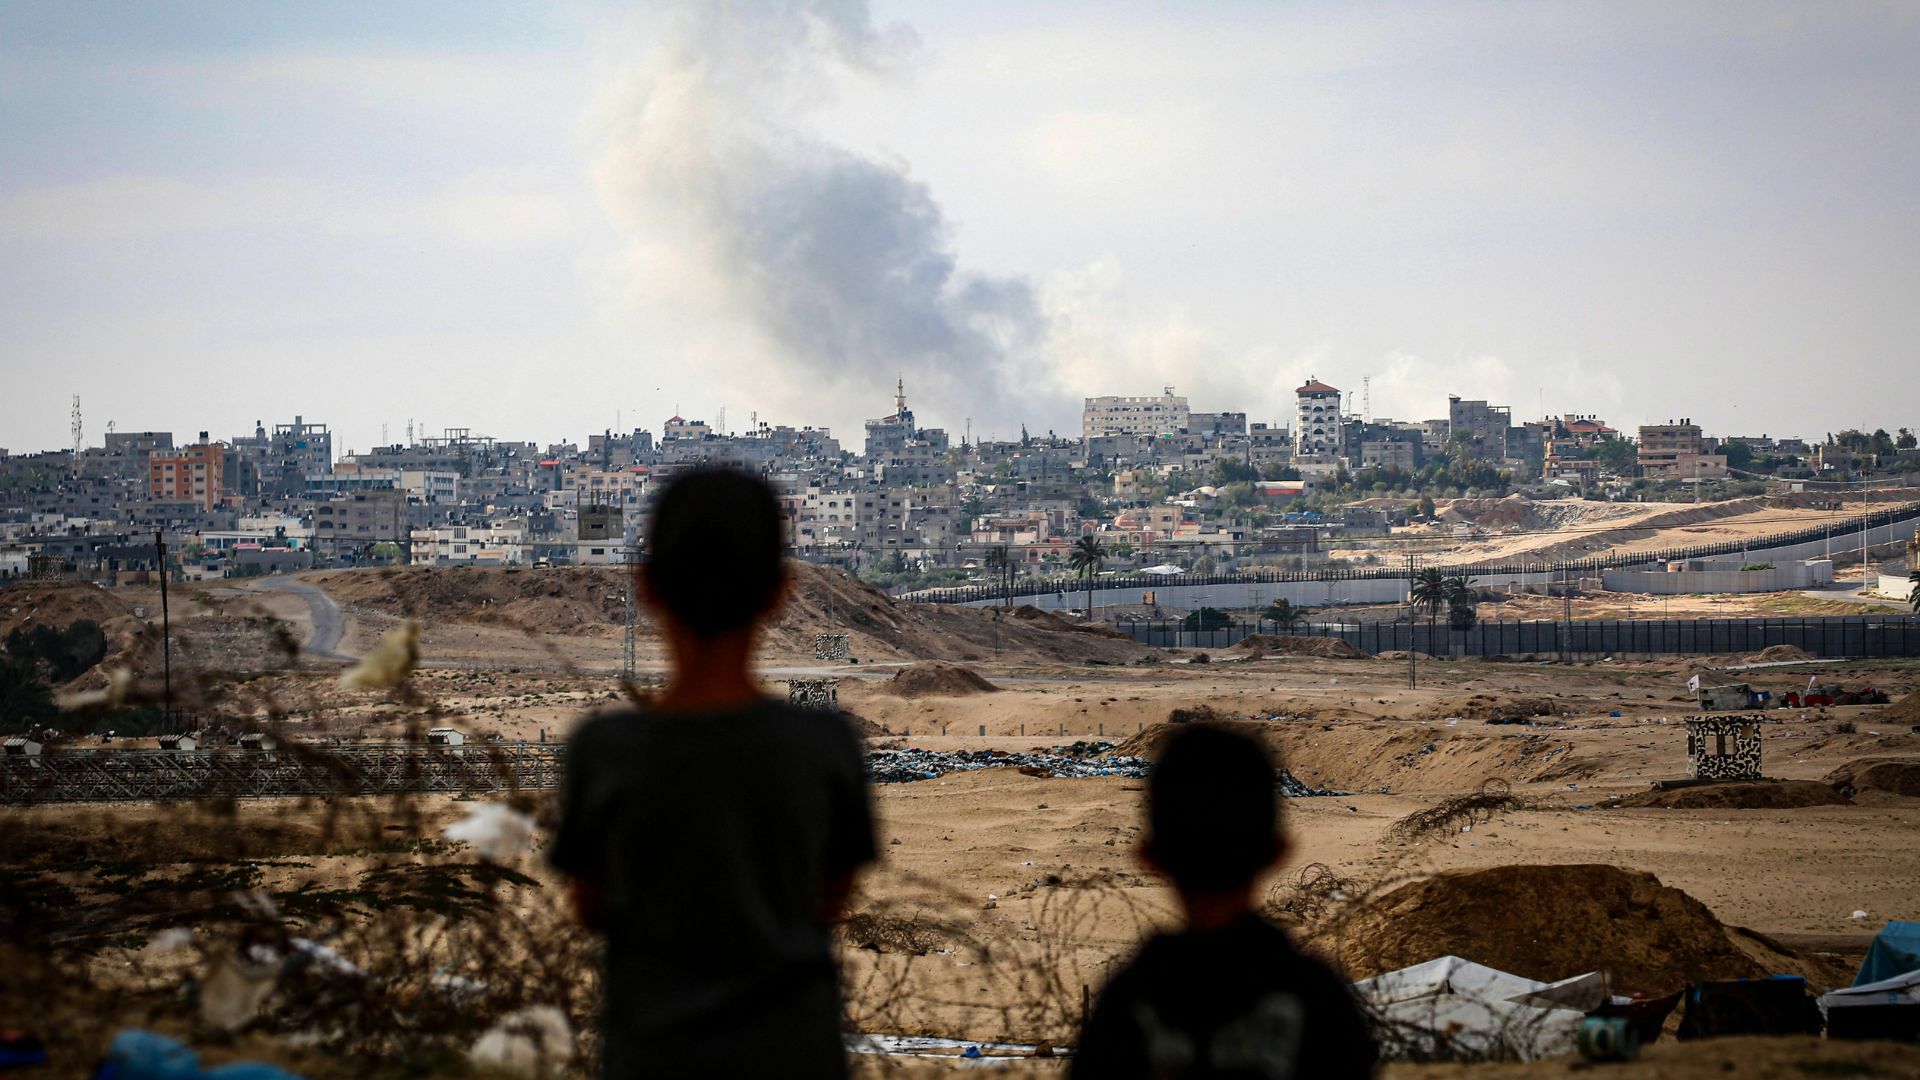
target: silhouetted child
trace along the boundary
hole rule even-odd
[[[693,472],[671,483],[655,506],[638,581],[639,595],[666,640],[671,666],[664,688],[645,710],[621,709],[585,721],[569,742],[562,818],[549,858],[570,877],[579,917],[607,937],[602,1060],[605,1075],[835,1077],[846,1073],[839,984],[829,938],[859,868],[876,856],[863,748],[844,716],[776,703],[762,695],[749,670],[756,636],[783,603],[789,579],[783,561],[784,519],[767,485],[739,472]]]
[[[1183,728],[1168,740],[1150,775],[1148,793],[1149,832],[1141,852],[1144,861],[1173,880],[1185,920],[1184,931],[1157,935],[1106,985],[1086,1023],[1073,1060],[1073,1077],[1218,1077],[1314,1080],[1372,1076],[1377,1051],[1347,983],[1296,950],[1286,933],[1253,913],[1253,889],[1259,876],[1285,859],[1289,846],[1280,826],[1274,767],[1266,748],[1249,737],[1209,725]]]

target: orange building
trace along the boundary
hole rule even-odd
[[[150,455],[149,474],[149,495],[155,501],[192,502],[204,509],[212,509],[220,502],[223,483],[225,444],[207,442],[203,433],[201,442],[169,452],[155,451]]]

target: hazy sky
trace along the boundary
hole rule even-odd
[[[89,445],[106,426],[229,436],[302,415],[334,425],[338,451],[401,439],[405,422],[546,442],[686,416],[826,425],[857,448],[861,418],[888,413],[896,373],[922,421],[983,435],[1077,428],[1080,396],[1176,388],[1195,405],[1282,421],[1307,374],[1356,392],[1370,375],[1375,416],[1444,416],[1446,393],[1512,404],[1515,416],[1596,411],[1620,427],[1690,415],[1715,432],[1819,435],[1845,426],[1914,426],[1920,278],[1920,4],[1470,4],[785,3],[667,6],[496,4],[12,3],[0,10],[0,444],[18,452],[67,444],[71,394],[82,394]]]

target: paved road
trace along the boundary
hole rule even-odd
[[[296,594],[307,602],[311,616],[312,630],[304,649],[308,654],[317,658],[346,661],[357,659],[336,651],[343,635],[344,623],[342,614],[336,603],[318,587],[293,578],[270,577],[261,579],[260,584],[264,587]]]
[[[1909,601],[1877,596],[1861,595],[1858,581],[1842,581],[1831,588],[1800,590],[1800,596],[1816,600],[1839,600],[1853,603],[1877,605],[1892,609],[1887,614],[1903,614],[1912,611]]]

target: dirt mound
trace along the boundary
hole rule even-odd
[[[125,666],[139,672],[158,664],[159,650],[157,630],[150,631],[147,624],[134,616],[132,607],[107,590],[89,583],[22,583],[0,588],[0,639],[15,630],[40,625],[62,630],[81,620],[91,620],[100,626],[108,643],[102,661],[64,686],[66,690],[83,690],[105,685],[108,671]]]
[[[1154,653],[1127,634],[1106,624],[1079,622],[1035,609],[967,608],[897,600],[840,570],[792,562],[793,586],[786,607],[765,634],[764,647],[774,654],[811,657],[818,634],[847,633],[854,658],[961,660],[1004,654],[1062,663],[1125,664]],[[310,578],[343,605],[424,621],[502,625],[539,633],[610,637],[620,635],[625,615],[625,570],[620,567],[409,567],[334,572]],[[657,632],[642,616],[641,634],[651,641]]]
[[[1084,633],[1125,640],[1134,640],[1127,633],[1104,623],[1087,621],[1065,617],[1027,604],[1011,609],[1010,617],[1018,621],[1057,631]]]
[[[1920,797],[1920,758],[1868,758],[1847,763],[1828,774],[1823,782],[1848,795],[1866,791],[1879,791],[1909,797]]]
[[[1652,874],[1606,865],[1505,866],[1443,875],[1401,886],[1344,915],[1312,938],[1315,944],[1336,957],[1352,978],[1363,978],[1451,954],[1533,979],[1552,981],[1596,970],[1609,972],[1615,993],[1669,994],[1699,980],[1752,977],[1769,973],[1734,942],[1729,930],[1707,907],[1681,890],[1665,886]]]
[[[1756,780],[1752,781],[1732,781],[1663,790],[1653,789],[1622,798],[1616,805],[1622,807],[1676,809],[1790,809],[1817,806],[1850,804],[1852,799],[1829,783],[1799,780]]]
[[[1768,663],[1806,661],[1818,659],[1810,653],[1796,646],[1783,644],[1769,647],[1749,657],[1748,663]]]
[[[1475,694],[1467,697],[1445,699],[1420,710],[1408,719],[1433,721],[1451,719],[1512,722],[1556,715],[1554,699],[1538,696],[1495,697],[1483,694]]]
[[[1859,723],[1866,725],[1888,725],[1905,726],[1920,725],[1920,693],[1912,693],[1885,707],[1865,716],[1859,718]]]
[[[918,663],[899,672],[884,687],[890,693],[909,699],[933,696],[957,696],[995,692],[1000,689],[968,667],[934,661]]]
[[[1334,638],[1253,634],[1231,647],[1231,651],[1259,656],[1272,655],[1303,656],[1338,659],[1367,659],[1370,655],[1342,639]]]
[[[132,617],[131,608],[106,590],[89,583],[20,583],[0,588],[0,639],[15,630],[38,625],[61,630],[80,620],[91,620],[104,628],[117,619]]]
[[[1154,724],[1117,744],[1110,753],[1115,756],[1155,758],[1164,744],[1181,726],[1196,723],[1219,724],[1245,724],[1249,733],[1259,736],[1266,725],[1201,704],[1202,705],[1172,709],[1167,722]]]

